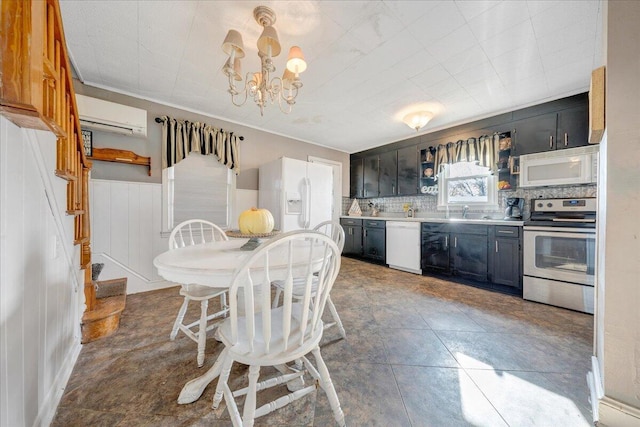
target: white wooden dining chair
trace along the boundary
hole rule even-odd
[[[314,229],[332,238],[337,245],[341,254],[344,246],[345,238],[344,229],[338,221],[329,221],[320,222]],[[327,305],[333,318],[333,322],[325,324],[325,329],[333,326],[337,326],[342,337],[346,340],[346,332],[334,304],[329,296],[327,301]],[[294,299],[301,300],[304,295],[304,280],[295,278],[292,294]],[[276,291],[273,303],[274,308],[279,304],[279,300],[285,284],[281,281],[278,280],[271,282]]]
[[[228,312],[227,297],[228,288],[216,288],[194,284],[182,284],[180,292],[184,299],[174,323],[170,336],[172,341],[176,338],[178,331],[182,331],[185,335],[197,343],[197,362],[199,367],[203,366],[205,357],[206,339],[207,332],[215,328]],[[185,221],[175,227],[169,238],[169,249],[175,249],[215,241],[229,240],[223,229],[211,222],[197,219]],[[184,325],[184,317],[191,300],[200,302],[201,313],[198,320],[189,324]],[[208,300],[219,296],[221,306],[220,310],[208,315]]]
[[[220,327],[220,337],[225,346],[216,363],[222,364],[212,407],[217,408],[224,397],[234,427],[253,426],[255,418],[265,415],[315,391],[318,384],[326,393],[336,421],[341,426],[345,426],[344,416],[328,370],[321,356],[319,345],[323,332],[322,314],[331,289],[338,273],[341,261],[339,249],[330,237],[318,232],[301,230],[285,233],[262,244],[236,270],[229,290],[230,314]],[[280,385],[285,388],[285,383],[302,378],[306,371],[317,381],[312,384],[267,403],[256,409],[257,392],[269,388]],[[258,383],[260,368],[264,366],[278,366],[302,359],[303,371],[283,374]],[[235,361],[249,366],[248,387],[232,391],[229,385],[230,370]],[[282,306],[271,308],[271,281],[275,278],[282,278],[284,282],[284,300]],[[304,300],[298,301],[292,297],[294,277],[305,280]],[[242,417],[239,411],[235,398],[246,395]],[[306,356],[309,352],[313,354],[317,367],[310,363]],[[238,301],[239,291],[243,296],[243,304]],[[316,285],[312,292],[312,281]],[[238,310],[245,310],[241,316]]]

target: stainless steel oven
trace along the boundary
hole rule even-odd
[[[523,249],[524,265],[523,294],[524,299],[545,303],[592,314],[594,309],[594,273],[596,260],[595,247],[595,199],[589,198],[580,199],[539,199],[532,201],[531,218],[524,226],[524,245]]]

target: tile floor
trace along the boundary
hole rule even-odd
[[[586,380],[592,350],[593,320],[591,316],[429,277],[422,277],[343,257],[342,267],[332,295],[349,336],[342,341],[335,327],[327,330],[321,347],[323,356],[329,368],[349,426],[593,426]],[[223,346],[209,337],[205,367],[198,369],[196,362],[196,343],[181,335],[172,343],[168,338],[174,317],[181,303],[177,287],[129,296],[119,331],[112,336],[84,346],[59,406],[52,426],[230,426],[227,409],[214,411],[210,408],[215,382],[206,389],[199,401],[189,405],[177,405],[176,400],[183,383],[199,375],[213,363]],[[258,426],[335,426],[326,395],[320,390],[286,407],[255,421]],[[231,371],[236,383],[244,381],[245,367],[238,365]],[[188,316],[197,317],[199,308],[194,305]],[[260,374],[269,375],[272,371],[264,368]]]

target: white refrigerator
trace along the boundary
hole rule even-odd
[[[311,229],[321,222],[332,219],[332,207],[333,171],[331,166],[283,157],[259,167],[259,184],[258,207],[267,209],[273,214],[275,229],[283,232],[300,229]]]

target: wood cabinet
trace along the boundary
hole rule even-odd
[[[348,255],[361,256],[363,252],[363,236],[362,219],[341,218],[340,222],[345,232],[345,242],[343,252],[344,255]]]
[[[377,155],[369,156],[363,159],[364,164],[363,169],[363,197],[367,198],[379,196],[379,190],[378,186],[379,178],[379,159]]]
[[[364,198],[364,163],[362,158],[358,158],[351,156],[350,161],[350,198]]]
[[[452,268],[452,274],[477,281],[486,282],[488,277],[488,269],[487,226],[477,225],[460,224],[455,226],[451,234],[452,244],[450,253],[450,257]]]
[[[440,223],[422,223],[422,252],[421,267],[425,275],[434,273],[447,275],[453,278],[460,278],[483,287],[510,293],[520,293],[522,288],[522,260],[521,227],[515,226]]]
[[[514,122],[513,127],[515,131],[516,151],[518,155],[534,153],[552,150],[570,148],[588,145],[588,105],[582,105],[557,112],[544,114]]]
[[[422,233],[421,238],[422,246],[421,267],[424,272],[429,271],[448,274],[450,270],[449,237],[448,225],[444,224],[434,224],[422,223]]]
[[[398,194],[397,189],[398,161],[397,151],[392,151],[383,153],[378,156],[379,162],[378,189],[378,197],[393,196]]]
[[[417,145],[403,148],[397,150],[397,195],[416,195],[418,192],[418,152]]]
[[[363,220],[363,257],[384,263],[386,259],[386,222],[382,220]]]
[[[510,287],[516,289],[522,289],[522,271],[521,228],[514,226],[494,226],[491,235],[489,248],[491,257],[489,275],[492,282],[496,284]]]

